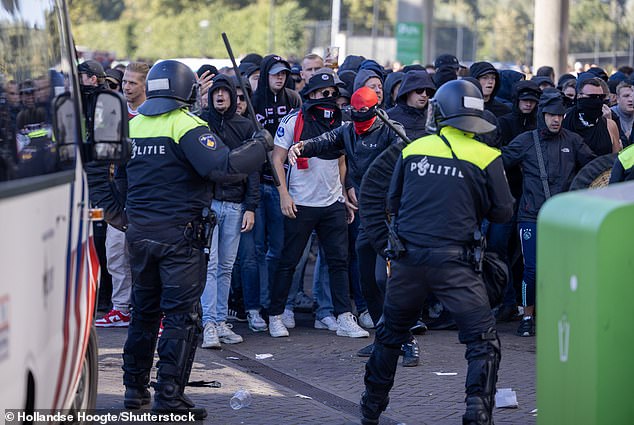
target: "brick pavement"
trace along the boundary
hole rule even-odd
[[[312,330],[312,316],[300,312],[297,316],[298,328],[292,329],[290,338],[273,339],[266,333],[255,334],[243,323],[234,323],[234,330],[245,337],[245,343],[223,346],[222,350],[198,350],[191,380],[215,380],[223,383],[221,388],[188,388],[187,392],[197,404],[207,407],[210,415],[205,424],[234,425],[359,424],[357,403],[363,387],[362,382],[365,360],[356,356],[356,350],[370,343],[371,339],[354,339],[338,337],[333,332]],[[415,368],[398,368],[390,405],[381,424],[433,425],[460,424],[463,408],[465,368],[464,348],[457,340],[457,331],[431,331],[420,337],[422,364]],[[536,408],[535,377],[535,339],[515,337],[516,323],[503,323],[498,327],[504,349],[497,388],[511,388],[517,392],[519,409],[495,409],[494,416],[496,424],[534,425],[537,418],[530,412]],[[121,408],[123,392],[121,381],[121,348],[126,336],[125,329],[99,329],[98,333],[100,346],[99,358],[100,370],[97,408]],[[253,403],[249,408],[233,411],[229,406],[229,398],[238,388],[246,388],[253,394]],[[273,358],[255,360],[255,354],[273,353]],[[457,376],[438,376],[433,372],[456,372]]]

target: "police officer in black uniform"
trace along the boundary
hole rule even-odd
[[[127,173],[126,211],[128,220],[127,240],[130,253],[130,262],[134,284],[132,294],[132,317],[124,350],[124,384],[126,388],[124,404],[127,408],[139,408],[150,401],[148,386],[160,321],[163,314],[164,330],[158,344],[157,382],[153,384],[155,395],[152,410],[157,413],[190,412],[199,420],[207,415],[205,408],[197,408],[183,392],[189,377],[200,332],[200,299],[205,283],[207,266],[204,250],[214,224],[204,217],[204,209],[210,205],[212,182],[241,180],[264,163],[267,151],[272,149],[272,138],[268,133],[260,132],[239,148],[230,151],[202,120],[188,111],[187,107],[194,103],[197,91],[195,74],[185,65],[177,61],[167,60],[154,65],[148,74],[146,83],[147,101],[138,108],[140,115],[130,122],[130,136],[133,146],[132,156],[123,170]]]
[[[513,200],[505,176],[499,151],[475,140],[473,135],[492,131],[495,127],[483,119],[484,104],[481,92],[471,82],[456,80],[441,86],[431,103],[430,135],[418,139],[403,149],[395,168],[388,196],[388,208],[406,251],[391,261],[391,276],[388,282],[382,318],[377,327],[374,351],[366,366],[365,389],[361,399],[362,425],[378,424],[380,414],[387,407],[402,344],[408,341],[410,328],[415,324],[420,312],[420,308],[428,293],[433,292],[452,315],[458,325],[460,342],[467,345],[466,411],[462,424],[477,425],[491,425],[498,366],[500,359],[500,345],[482,277],[476,272],[473,260],[474,236],[484,218],[494,222],[504,222],[512,218]]]

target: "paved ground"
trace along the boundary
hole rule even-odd
[[[290,338],[272,338],[266,333],[255,334],[243,323],[235,323],[234,331],[244,336],[244,343],[224,346],[221,350],[198,349],[190,380],[219,381],[221,388],[188,388],[187,392],[196,403],[207,408],[210,415],[204,424],[225,425],[274,425],[323,424],[344,425],[358,424],[358,402],[361,394],[365,360],[354,355],[358,349],[368,344],[372,340],[337,337],[333,332],[312,329],[313,320],[310,314],[297,314],[298,328],[292,329]],[[460,424],[463,408],[465,372],[464,348],[457,340],[457,331],[431,331],[420,337],[422,365],[414,368],[398,368],[390,405],[382,417],[382,424],[433,425]],[[536,394],[535,389],[535,338],[517,338],[514,333],[518,323],[503,323],[498,326],[504,349],[497,388],[511,388],[517,392],[518,409],[494,409],[495,424],[535,425]],[[100,329],[98,408],[122,408],[123,389],[122,384],[121,353],[126,334],[126,329]],[[250,390],[253,400],[250,407],[234,411],[228,406],[232,394],[241,387]],[[273,354],[268,359],[256,359],[257,354]],[[435,372],[452,372],[454,376],[439,375]]]

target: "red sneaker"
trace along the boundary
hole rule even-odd
[[[111,327],[128,327],[130,322],[131,317],[130,313],[125,313],[118,310],[113,309],[108,313],[101,318],[95,321],[95,327],[102,327],[106,328]]]

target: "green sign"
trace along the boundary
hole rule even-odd
[[[422,62],[423,50],[423,32],[424,26],[422,23],[414,22],[398,22],[396,26],[397,56],[398,61],[405,65]]]

